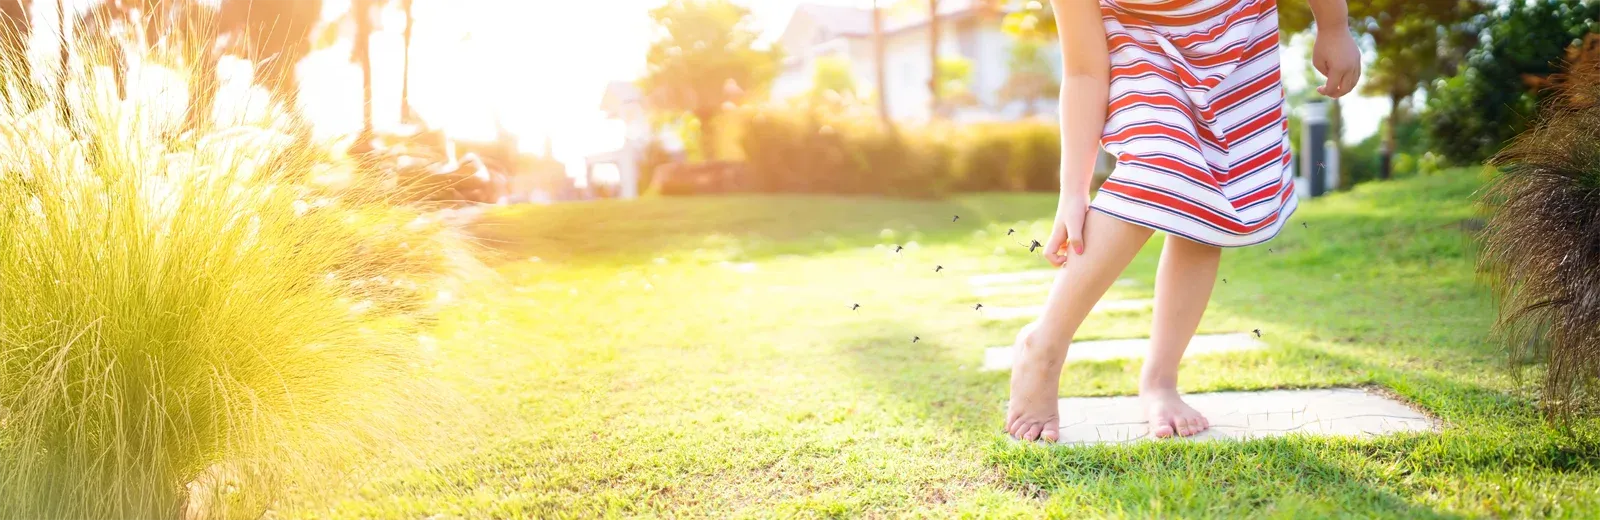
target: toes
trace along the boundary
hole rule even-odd
[[[1187,436],[1192,435],[1193,431],[1188,417],[1177,417],[1172,421],[1176,427],[1176,431],[1179,436]]]
[[[1033,423],[1028,426],[1021,438],[1022,440],[1029,441],[1037,440],[1043,430],[1043,425],[1038,423]]]
[[[1052,421],[1052,422],[1045,424],[1041,435],[1041,439],[1050,442],[1055,442],[1059,440],[1059,426],[1057,422]]]
[[[1020,429],[1024,425],[1023,414],[1019,412],[1008,412],[1008,417],[1004,428],[1007,433],[1014,437],[1015,437],[1021,433]]]
[[[1203,416],[1199,416],[1196,420],[1198,423],[1197,433],[1205,431],[1210,428],[1210,424],[1208,418]]]
[[[1172,437],[1175,433],[1175,429],[1170,423],[1162,422],[1151,423],[1151,434],[1158,438],[1163,438]]]

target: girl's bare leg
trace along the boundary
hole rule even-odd
[[[1209,420],[1182,401],[1176,388],[1179,365],[1186,348],[1196,331],[1209,301],[1217,275],[1221,249],[1169,234],[1165,241],[1156,279],[1154,313],[1149,354],[1141,372],[1140,395],[1145,407],[1151,433],[1157,437],[1186,436],[1197,434],[1209,428]]]
[[[1152,234],[1151,230],[1091,211],[1084,225],[1084,251],[1082,255],[1072,255],[1056,275],[1041,317],[1017,334],[1016,358],[1011,377],[1011,395],[1006,420],[1006,431],[1016,439],[1054,441],[1059,439],[1059,412],[1057,406],[1060,378],[1065,356],[1074,333],[1092,309]]]

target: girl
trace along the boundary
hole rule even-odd
[[[1056,441],[1059,437],[1058,392],[1063,362],[1077,327],[1156,229],[1167,233],[1157,274],[1150,350],[1138,384],[1150,432],[1157,437],[1190,436],[1210,428],[1207,418],[1183,402],[1176,388],[1179,362],[1202,317],[1216,279],[1221,248],[1260,244],[1275,236],[1296,207],[1279,58],[1276,0],[1053,0],[1064,64],[1061,86],[1062,171],[1061,194],[1045,257],[1059,269],[1040,319],[1019,332],[1005,429],[1014,439]],[[1351,92],[1360,76],[1360,54],[1347,26],[1345,0],[1308,0],[1318,25],[1313,64],[1328,80],[1316,91],[1332,98]],[[1089,190],[1097,143],[1118,159],[1116,168],[1091,204]]]

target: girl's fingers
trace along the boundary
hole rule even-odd
[[[1360,69],[1357,67],[1350,70],[1345,73],[1343,81],[1341,82],[1342,90],[1347,93],[1353,92],[1359,81],[1360,77]]]
[[[1046,259],[1055,267],[1059,267],[1067,260],[1060,253],[1068,237],[1066,230],[1062,223],[1058,220],[1054,225],[1050,236],[1045,246],[1044,251]]]

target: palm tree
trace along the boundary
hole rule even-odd
[[[930,55],[930,77],[929,81],[930,99],[930,118],[939,118],[941,105],[940,96],[939,57],[940,33],[939,0],[928,0]]]
[[[357,62],[361,67],[363,85],[362,126],[358,143],[363,143],[370,139],[374,131],[373,114],[373,85],[370,40],[373,30],[373,24],[371,8],[374,0],[351,0],[351,10],[354,15],[355,35],[352,51],[352,60]]]
[[[406,123],[412,122],[412,108],[409,102],[409,83],[410,55],[414,23],[413,10],[413,0],[402,0],[402,7],[405,18],[405,25],[403,35],[403,57],[401,87],[401,122]]]
[[[882,123],[885,128],[892,128],[892,123],[889,112],[887,98],[888,92],[886,75],[886,47],[883,26],[883,15],[877,0],[873,0],[872,9],[873,44],[877,108]]]

